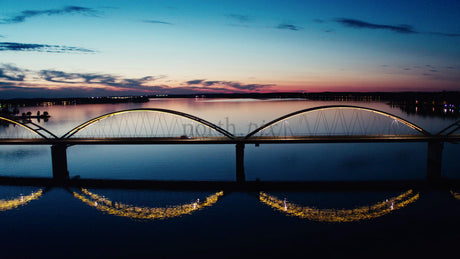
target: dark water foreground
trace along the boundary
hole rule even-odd
[[[456,256],[460,231],[460,190],[456,182],[443,182],[435,185],[420,181],[341,183],[293,183],[253,182],[243,185],[221,182],[214,183],[215,189],[211,188],[212,183],[174,182],[168,186],[160,182],[145,182],[144,188],[133,188],[128,181],[112,181],[105,185],[95,180],[74,182],[65,186],[52,184],[46,179],[28,179],[29,184],[15,186],[14,179],[3,178],[0,188],[0,220],[1,224],[0,245],[2,258],[178,258],[191,257],[195,258],[286,257],[294,256],[303,258],[325,256],[372,258],[430,257],[443,258],[449,254]],[[168,188],[160,188],[160,184]]]

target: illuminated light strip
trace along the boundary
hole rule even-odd
[[[197,202],[188,204],[157,208],[147,207],[139,207],[111,201],[91,192],[86,189],[82,188],[81,191],[84,195],[74,192],[73,193],[74,197],[82,201],[90,206],[94,207],[98,210],[105,212],[112,215],[131,218],[134,219],[147,219],[151,220],[156,219],[163,219],[177,217],[184,215],[190,214],[195,211],[214,205],[223,194],[223,191],[218,192],[210,196],[208,196],[204,202]]]
[[[410,190],[398,196],[376,204],[371,206],[364,206],[352,209],[319,209],[312,207],[303,207],[299,205],[282,200],[276,197],[260,192],[259,196],[259,200],[263,203],[277,210],[287,214],[293,216],[314,221],[335,223],[342,222],[353,222],[372,219],[388,214],[393,211],[400,209],[416,201],[419,197],[419,193],[415,193],[411,190]]]
[[[69,138],[81,130],[96,122],[109,117],[125,113],[134,112],[154,112],[167,114],[189,119],[197,122],[213,130],[218,132],[231,139],[234,138],[233,134],[212,123],[197,117],[184,113],[176,111],[164,109],[134,109],[132,110],[124,110],[106,114],[90,120],[76,127],[65,134],[60,138]]]
[[[301,114],[315,111],[319,111],[329,109],[351,109],[362,110],[379,114],[393,119],[401,122],[407,126],[420,132],[424,132],[424,130],[417,126],[403,119],[390,114],[375,110],[361,107],[325,107],[323,108],[317,107],[317,109],[314,109],[299,113],[292,114],[292,115],[279,120],[273,121],[275,123],[269,123],[265,126],[256,132],[256,133],[264,130],[269,127],[278,123],[284,121],[293,117]]]
[[[347,105],[340,106],[336,106],[333,105],[329,106],[325,106],[310,108],[291,113],[280,117],[279,118],[265,124],[250,133],[245,137],[246,139],[278,123],[286,120],[290,118],[298,115],[315,111],[319,111],[329,109],[353,109],[366,111],[376,113],[393,119],[399,121],[409,127],[422,133],[427,136],[430,136],[431,134],[414,124],[401,118],[391,114],[374,109],[356,106],[345,106]]]
[[[4,120],[14,124],[22,127],[42,137],[46,139],[49,139],[46,136],[35,130],[23,124],[18,122],[4,117],[0,117],[0,120]],[[44,130],[48,133],[55,137],[54,135],[49,132],[50,131]],[[44,129],[42,128],[40,127],[40,129]],[[35,123],[34,125],[36,126]]]
[[[454,198],[460,200],[460,193],[455,192],[451,190],[450,193]]]
[[[21,196],[15,199],[9,200],[0,200],[0,211],[4,211],[13,209],[26,204],[33,200],[35,200],[39,198],[43,194],[43,190],[40,189],[39,191],[29,194],[31,195],[25,196]]]

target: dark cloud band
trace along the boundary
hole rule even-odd
[[[346,18],[336,18],[335,21],[345,26],[360,29],[379,29],[388,30],[399,33],[410,34],[417,33],[419,32],[415,31],[413,27],[409,25],[399,25],[395,26],[393,25],[375,24],[359,20]]]
[[[36,44],[23,43],[9,42],[0,42],[0,51],[35,51],[39,52],[60,53],[95,53],[95,51],[83,48],[77,47],[62,46],[58,45]]]
[[[43,70],[38,74],[45,80],[49,82],[57,83],[74,84],[94,84],[115,87],[115,88],[138,89],[151,89],[151,87],[144,84],[156,80],[156,78],[152,76],[149,76],[137,79],[121,78],[117,76],[106,74],[78,73],[69,73],[61,71],[51,70]]]
[[[297,31],[301,30],[301,27],[291,24],[282,23],[275,27],[278,29],[283,29],[288,30]]]
[[[237,22],[242,23],[248,23],[253,21],[253,20],[250,16],[241,14],[228,14],[227,17]]]
[[[13,65],[9,64],[2,64],[0,67],[0,79],[4,79],[10,81],[14,81],[18,82],[19,81],[23,81],[25,77],[25,71]]]
[[[196,79],[198,80],[194,80],[186,81],[187,85],[202,85],[203,87],[207,87],[216,86],[224,88],[224,90],[239,90],[256,91],[274,86],[274,84],[243,84],[238,82],[228,81],[208,81],[200,79]]]
[[[144,23],[159,24],[170,25],[174,25],[174,24],[169,22],[156,20],[143,20]]]
[[[460,37],[460,34],[450,33],[433,32],[432,32],[429,34],[441,36],[452,37]]]
[[[80,14],[92,16],[96,16],[99,12],[94,9],[85,7],[75,6],[66,6],[60,9],[37,10],[26,10],[15,16],[5,19],[1,19],[0,22],[2,24],[9,24],[20,23],[25,22],[28,18],[46,15],[51,16],[55,15],[74,14]]]

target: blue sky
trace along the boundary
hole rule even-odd
[[[105,95],[126,95],[223,92],[276,92],[284,91],[307,92],[332,91],[425,91],[460,90],[460,1],[450,1],[23,1],[0,1],[0,98],[43,97],[63,97]]]

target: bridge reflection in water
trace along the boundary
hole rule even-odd
[[[275,196],[262,191],[259,192],[259,201],[276,210],[291,216],[312,221],[336,223],[347,222],[354,222],[378,218],[394,212],[403,208],[413,203],[419,199],[420,195],[419,193],[411,189],[399,195],[371,205],[356,207],[352,209],[319,209],[314,207],[302,206],[289,201],[285,198],[281,199]],[[207,196],[203,200],[197,199],[192,202],[176,205],[169,205],[158,207],[142,206],[129,204],[111,199],[103,195],[98,194],[85,188],[80,188],[71,192],[73,197],[90,206],[104,213],[115,216],[126,217],[131,219],[152,220],[162,220],[186,215],[190,215],[195,212],[214,205],[224,196],[224,191],[219,191]],[[38,199],[45,193],[43,189],[39,189],[26,196],[20,194],[16,199],[0,200],[0,211],[4,211],[14,209],[25,205],[34,200]],[[459,200],[460,194],[451,190],[450,194]],[[139,202],[145,199],[145,197],[139,197]],[[138,193],[144,193],[140,189]]]
[[[31,194],[25,196],[21,194],[17,198],[13,199],[1,199],[0,202],[0,211],[4,211],[14,209],[25,205],[34,200],[40,199],[39,198],[43,195],[44,191],[41,189],[37,190],[39,191],[32,192]]]
[[[452,190],[451,189],[450,193],[455,199],[460,200],[460,193],[458,192],[456,192]]]
[[[271,207],[288,215],[314,221],[327,222],[352,222],[372,219],[383,216],[397,210],[403,208],[419,199],[419,193],[412,190],[408,190],[400,195],[372,205],[358,207],[351,209],[320,209],[312,207],[302,206],[287,201],[287,199],[281,199],[260,191],[259,198],[261,202]]]
[[[220,191],[207,197],[203,202],[198,199],[194,202],[186,204],[161,207],[145,207],[130,205],[119,202],[115,202],[103,196],[94,193],[82,187],[79,192],[73,192],[74,197],[80,200],[86,204],[111,215],[126,217],[134,219],[149,219],[149,220],[170,218],[183,216],[210,206],[214,205],[225,192]]]
[[[286,198],[280,198],[262,191],[259,192],[258,198],[260,202],[286,215],[317,222],[336,223],[356,222],[374,219],[393,213],[414,203],[420,198],[420,193],[411,189],[397,196],[388,198],[374,204],[356,207],[349,209],[322,209],[310,206],[303,206],[290,201]],[[88,205],[104,213],[115,216],[126,217],[131,219],[152,220],[162,220],[189,215],[195,212],[214,205],[224,196],[224,191],[219,191],[208,196],[204,200],[196,199],[195,201],[178,205],[168,205],[160,207],[151,207],[127,204],[119,201],[115,201],[103,195],[97,194],[85,188],[81,188],[71,192],[75,198]],[[15,209],[28,204],[32,201],[41,198],[46,191],[40,188],[28,195],[24,195],[20,194],[16,199],[0,199],[0,212]],[[455,199],[460,200],[460,193],[450,189],[449,193]]]

